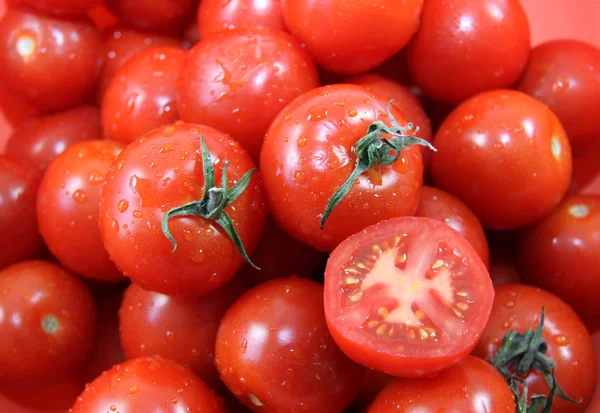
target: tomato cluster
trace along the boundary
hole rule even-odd
[[[600,389],[596,391],[600,326],[600,49],[577,40],[553,40],[532,48],[527,14],[517,0],[13,0],[0,20],[0,109],[15,124],[0,158],[0,412],[13,413],[255,412],[260,413],[514,412],[595,413],[600,410]]]

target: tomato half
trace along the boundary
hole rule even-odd
[[[350,237],[340,244],[330,256],[325,273],[325,314],[330,331],[335,341],[348,356],[367,367],[400,377],[421,377],[434,374],[464,359],[474,347],[485,326],[493,303],[494,291],[486,268],[476,252],[466,239],[449,226],[429,218],[403,217],[380,222]]]

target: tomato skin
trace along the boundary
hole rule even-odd
[[[592,146],[600,149],[600,141],[597,137],[597,132],[600,128],[600,117],[598,116],[597,103],[600,99],[600,77],[597,73],[600,68],[600,49],[589,44],[575,40],[554,40],[539,45],[532,50],[528,64],[519,84],[518,89],[534,97],[548,106],[557,115],[565,129],[575,153],[583,153]]]
[[[4,339],[0,341],[0,383],[16,383],[45,382],[68,377],[81,365],[91,348],[94,334],[95,312],[93,298],[83,282],[70,272],[56,264],[45,261],[24,261],[6,268],[0,272],[0,310],[4,316],[0,321],[0,333]]]
[[[356,74],[368,71],[402,49],[419,27],[419,17],[423,8],[424,0],[393,1],[387,0],[361,0],[349,2],[342,0],[281,0],[284,19],[289,30],[306,45],[319,64],[326,69],[335,72],[349,74]]]
[[[179,246],[173,253],[173,245],[161,231],[161,225],[164,214],[171,209],[201,199],[204,192],[204,179],[201,160],[200,139],[204,137],[215,166],[215,181],[220,187],[223,164],[227,159],[231,162],[227,170],[229,188],[255,165],[241,146],[227,135],[206,126],[178,123],[151,131],[127,147],[116,160],[107,176],[100,203],[100,228],[105,246],[111,258],[122,272],[145,289],[169,295],[201,295],[217,289],[233,277],[242,264],[243,259],[232,242],[219,225],[199,217],[180,216],[169,219],[169,228]],[[255,173],[246,191],[224,210],[230,217],[247,251],[251,254],[261,235],[266,215],[260,175]]]
[[[98,31],[88,18],[74,19],[65,19],[34,13],[24,9],[9,9],[0,22],[0,59],[3,69],[0,75],[0,81],[5,88],[27,98],[28,102],[41,111],[55,111],[64,109],[78,104],[95,85],[102,65],[102,38]]]
[[[101,4],[101,0],[22,0],[23,3],[42,12],[55,14],[59,15],[64,14],[72,15],[73,14],[81,14],[85,13],[94,7]]]
[[[452,412],[486,413],[490,412],[499,413],[513,413],[516,407],[513,394],[500,373],[488,363],[475,357],[468,356],[463,361],[431,378],[413,379],[395,379],[379,394],[367,411],[369,413],[398,413],[447,411]]]
[[[350,176],[356,165],[355,143],[366,134],[370,124],[377,119],[389,125],[386,113],[387,102],[360,86],[341,84],[322,87],[302,95],[281,111],[272,124],[266,136],[261,155],[261,166],[270,209],[276,222],[293,237],[324,252],[330,252],[347,237],[379,221],[397,216],[414,215],[418,204],[419,190],[422,183],[423,169],[422,158],[419,148],[413,146],[402,149],[400,158],[392,165],[379,167],[361,175],[348,194],[339,204],[330,216],[323,229],[320,229],[320,221],[331,196]],[[405,123],[402,113],[396,107],[391,107],[391,113],[400,125]]]
[[[191,298],[183,297],[170,297],[157,293],[147,292],[134,282],[127,289],[119,312],[121,341],[128,358],[143,357],[157,355],[172,360],[189,368],[207,383],[215,387],[221,385],[214,363],[215,341],[221,318],[238,297],[249,288],[242,278],[236,277],[218,290],[203,296]]]
[[[217,368],[222,379],[233,394],[254,412],[265,413],[274,411],[289,412],[299,410],[310,412],[334,413],[343,411],[358,391],[362,368],[351,361],[337,348],[328,331],[323,312],[323,287],[314,281],[293,277],[268,281],[254,288],[239,298],[225,314],[218,331],[215,357]]]
[[[556,362],[556,380],[567,395],[576,399],[581,397],[584,401],[580,404],[573,404],[555,397],[552,413],[572,413],[585,412],[595,388],[596,380],[596,359],[590,336],[582,322],[575,313],[564,301],[550,293],[540,289],[522,284],[496,287],[496,295],[489,321],[473,354],[486,360],[490,361],[500,345],[505,334],[512,330],[524,333],[528,328],[537,329],[543,305],[545,312],[545,320],[542,334],[548,345],[547,355]],[[529,373],[526,378],[529,394],[548,394],[549,390],[544,378],[537,373]]]
[[[593,331],[600,329],[600,304],[598,300],[600,293],[600,285],[598,281],[598,268],[600,268],[600,195],[567,197],[557,209],[540,221],[522,232],[519,242],[518,256],[521,272],[527,282],[545,289],[557,295],[571,305],[579,315]]]
[[[174,122],[179,118],[175,101],[177,77],[185,59],[187,52],[181,47],[170,46],[170,47],[151,48],[140,52],[125,63],[114,75],[104,95],[102,103],[102,124],[106,138],[126,143],[133,141],[149,131]]]
[[[194,413],[226,413],[223,407],[222,402],[206,384],[189,370],[171,361],[159,357],[133,359],[117,365],[102,374],[88,385],[68,413],[114,412],[149,412],[158,410],[165,413],[177,413],[182,411]]]
[[[47,385],[40,386],[27,383],[16,387],[5,387],[0,390],[0,411],[14,413],[65,413],[71,406],[83,388],[83,384],[73,377],[64,381]]]
[[[181,33],[194,18],[198,0],[106,0],[107,5],[112,12],[125,24],[131,27],[152,32]]]
[[[421,189],[419,205],[415,215],[417,216],[431,218],[445,223],[465,237],[473,247],[485,265],[489,268],[490,263],[489,258],[489,248],[485,233],[479,220],[469,207],[456,197],[448,193],[433,187],[427,186],[423,186]]]
[[[180,115],[184,121],[198,123],[213,127],[231,135],[257,160],[264,136],[272,121],[284,106],[303,93],[319,86],[318,75],[314,61],[295,39],[286,33],[275,31],[243,31],[224,32],[202,41],[192,48],[181,71],[178,87],[177,102]]]
[[[515,229],[532,223],[549,213],[560,201],[568,189],[572,168],[571,152],[567,136],[558,119],[548,108],[534,99],[520,92],[507,90],[498,90],[478,95],[462,103],[446,119],[434,137],[434,146],[438,149],[432,156],[431,173],[436,186],[460,198],[473,210],[485,227],[493,229]],[[515,190],[515,182],[519,182],[519,191]]]
[[[427,0],[423,8],[420,27],[408,46],[408,62],[411,75],[418,85],[429,95],[442,102],[456,104],[476,94],[491,90],[511,87],[517,82],[526,65],[530,50],[530,35],[528,18],[519,0],[457,0],[450,2],[443,0]],[[467,66],[478,70],[464,70]]]
[[[0,269],[10,265],[33,257],[42,250],[42,240],[38,232],[35,203],[40,177],[36,170],[27,165],[22,165],[15,159],[0,155],[0,238],[2,246],[0,250]]]
[[[594,412],[600,410],[600,381],[598,381],[592,400],[588,407],[588,412]],[[600,371],[600,332],[596,332],[596,333],[592,335],[592,340],[596,354],[596,365],[597,371]]]
[[[286,29],[282,14],[280,0],[269,0],[258,2],[251,0],[233,0],[226,2],[219,0],[202,0],[199,5],[197,19],[197,26],[199,30],[200,39],[204,40],[212,35],[230,30],[241,29],[268,29],[284,31]]]

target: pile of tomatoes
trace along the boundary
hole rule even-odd
[[[600,323],[600,49],[576,40],[555,40],[531,48],[529,21],[518,0],[13,0],[0,21],[0,105],[15,128],[0,159],[0,412],[9,413],[257,412],[262,413],[513,412],[600,413],[600,389],[595,397]]]

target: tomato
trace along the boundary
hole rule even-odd
[[[598,163],[598,159],[600,159],[600,150],[596,151],[589,151],[588,153],[578,156],[573,159],[573,178],[571,184],[571,191],[573,194],[592,195],[600,195],[600,163]]]
[[[530,34],[527,16],[519,0],[455,0],[451,2],[444,0],[427,0],[424,6],[419,30],[413,38],[408,48],[408,60],[410,72],[414,80],[427,94],[440,101],[456,104],[476,94],[490,90],[510,87],[516,83],[524,69],[530,52]]]
[[[367,71],[377,66],[397,52],[404,48],[419,26],[419,17],[423,8],[424,0],[407,0],[403,1],[383,0],[357,0],[350,2],[343,0],[281,0],[284,19],[289,30],[306,45],[319,64],[329,71],[350,74],[356,74]]]
[[[521,282],[521,276],[519,271],[515,252],[511,249],[500,247],[495,247],[490,250],[490,264],[489,271],[494,287],[510,284],[517,284]]]
[[[452,195],[436,188],[427,186],[423,186],[421,190],[419,204],[416,214],[416,216],[431,218],[443,222],[457,231],[469,241],[485,265],[489,268],[489,251],[487,239],[482,226],[475,214],[459,199]]]
[[[74,378],[71,378],[61,382],[42,386],[29,384],[23,384],[17,387],[0,389],[0,411],[8,413],[65,413],[72,405],[83,388],[83,384]]]
[[[124,24],[142,30],[158,32],[177,33],[181,33],[186,26],[194,19],[196,9],[198,4],[198,0],[106,0],[107,5]]]
[[[231,135],[257,160],[264,136],[271,122],[284,106],[303,93],[319,86],[318,74],[311,58],[298,42],[286,33],[274,31],[234,31],[216,35],[197,44],[190,52],[182,69],[178,86],[177,104],[182,120],[189,122],[195,122],[216,128]]]
[[[201,39],[205,39],[217,33],[237,29],[260,29],[285,30],[285,25],[282,14],[281,7],[281,0],[264,0],[260,1],[250,0],[231,0],[225,2],[221,0],[202,0],[199,5],[197,19],[197,25]]]
[[[587,412],[594,412],[600,410],[600,381],[598,381],[594,395],[590,404],[589,404]],[[596,365],[597,371],[600,371],[600,332],[596,332],[592,337],[592,342],[593,342],[596,354]]]
[[[600,125],[600,116],[598,116],[597,104],[600,99],[600,49],[589,44],[574,40],[553,40],[540,45],[533,49],[525,71],[518,87],[522,91],[534,97],[548,106],[558,116],[568,135],[571,145],[576,153],[583,153],[592,146],[600,148],[600,140],[597,135]]]
[[[86,388],[69,411],[71,413],[110,412],[150,412],[158,410],[162,413],[177,413],[181,412],[200,413],[225,413],[222,402],[204,382],[187,369],[171,361],[158,357],[133,359],[117,365],[94,380]]]
[[[373,121],[381,121],[390,126],[391,120],[386,113],[387,102],[360,86],[340,84],[318,88],[303,95],[282,110],[272,124],[266,136],[261,155],[261,167],[270,208],[276,222],[293,237],[324,252],[332,251],[342,240],[366,227],[382,220],[398,216],[412,215],[416,212],[423,171],[421,151],[415,146],[403,147],[398,159],[390,165],[376,164],[358,177],[347,195],[332,212],[322,230],[320,226],[326,209],[334,193],[352,176],[357,164],[356,143],[366,135]],[[407,124],[401,112],[392,105],[390,113],[400,125]]]
[[[67,377],[79,367],[89,353],[93,340],[95,313],[93,298],[81,280],[65,269],[56,264],[44,261],[25,261],[6,268],[0,272],[0,315],[0,333],[3,338],[0,342],[0,383],[16,383],[47,382]]]
[[[109,139],[128,143],[140,137],[145,133],[161,126],[175,122],[179,118],[177,111],[175,99],[176,91],[176,81],[187,53],[182,47],[168,46],[170,47],[151,48],[140,52],[125,63],[115,74],[104,95],[102,103],[102,122],[105,135]]]
[[[73,144],[85,140],[98,140],[103,138],[100,120],[100,114],[97,108],[85,105],[57,113],[34,117],[24,121],[16,127],[5,148],[5,153],[14,158],[30,163],[41,171],[45,171],[49,164],[53,160]]]
[[[516,406],[513,394],[502,376],[489,363],[468,355],[463,361],[432,378],[410,379],[395,379],[380,393],[366,412],[371,413],[438,412],[446,411],[453,412],[486,413],[490,412],[499,413],[515,413]]]
[[[0,270],[9,265],[26,259],[33,258],[42,248],[42,242],[38,230],[36,215],[36,196],[39,184],[39,176],[37,171],[27,165],[21,165],[15,160],[0,154],[0,236],[2,248],[0,248]]]
[[[106,140],[100,141],[85,141],[74,144],[50,164],[40,184],[37,201],[37,214],[40,232],[52,254],[67,268],[82,276],[104,281],[122,281],[124,277],[111,261],[106,251],[98,228],[99,204],[101,189],[109,168],[123,148],[121,144]]]
[[[337,348],[328,331],[323,312],[323,287],[316,282],[296,277],[289,277],[268,281],[252,289],[237,300],[225,315],[218,330],[215,357],[217,368],[222,379],[233,394],[254,412],[287,412],[298,411],[332,413],[341,412],[351,401],[358,391],[362,368],[351,361]]]
[[[432,156],[431,173],[436,186],[460,198],[474,211],[485,227],[496,229],[513,229],[532,223],[548,214],[560,201],[568,189],[572,170],[571,151],[567,136],[558,119],[546,106],[521,92],[505,90],[498,90],[478,95],[462,103],[446,119],[434,137],[434,146],[438,149]]]
[[[600,286],[598,270],[600,266],[600,195],[569,197],[555,210],[545,218],[523,232],[519,244],[519,263],[524,279],[529,283],[545,289],[557,295],[571,305],[593,331],[600,329]]]
[[[469,242],[451,227],[429,218],[402,217],[380,222],[350,237],[341,243],[330,256],[325,273],[325,315],[332,336],[340,348],[352,359],[367,367],[399,377],[420,377],[432,375],[460,361],[473,349],[488,318],[494,295],[493,287],[485,266]]]
[[[542,308],[545,310],[545,320],[542,335],[548,345],[547,356],[556,362],[555,376],[557,382],[568,396],[576,399],[581,397],[584,401],[579,404],[570,403],[555,397],[552,413],[570,413],[585,412],[594,390],[596,379],[596,360],[590,336],[582,322],[568,305],[557,297],[545,291],[529,286],[519,284],[496,287],[496,295],[489,321],[474,352],[478,356],[487,360],[491,360],[501,344],[505,334],[512,330],[524,333],[526,329],[530,328],[535,330],[539,324]],[[538,372],[530,372],[526,378],[529,395],[548,394],[549,390],[545,380]]]
[[[121,341],[128,358],[132,358],[157,355],[173,360],[191,369],[205,381],[213,386],[218,386],[220,382],[214,363],[215,341],[219,324],[226,311],[241,294],[247,290],[247,286],[241,277],[236,277],[218,290],[203,296],[191,298],[183,297],[172,297],[143,290],[140,286],[134,283],[127,289],[119,312]]]
[[[102,65],[102,38],[98,31],[88,18],[74,19],[66,19],[33,13],[24,9],[9,9],[0,22],[0,63],[4,69],[0,72],[0,81],[5,88],[25,97],[36,108],[43,111],[57,111],[78,104],[95,85]]]
[[[61,15],[62,14],[82,14],[93,8],[101,3],[101,0],[22,0],[23,3],[42,12]]]
[[[205,191],[206,177],[202,167],[216,170],[215,185],[222,188],[222,177],[225,162],[229,162],[226,184],[229,189],[254,168],[254,164],[241,146],[226,135],[209,127],[179,122],[150,132],[128,146],[120,155],[108,174],[100,203],[100,228],[108,254],[123,273],[145,289],[171,295],[201,295],[217,289],[233,277],[242,264],[242,247],[250,254],[260,238],[266,216],[260,175],[253,175],[248,186],[231,204],[221,207],[220,191]],[[182,209],[172,216],[174,209],[203,199],[212,194],[205,206],[199,205],[202,216],[191,211],[182,216]],[[237,231],[242,245],[235,246],[222,223],[228,216],[233,223],[230,230]],[[202,217],[210,215],[205,210],[210,205],[216,221]],[[201,138],[206,142],[207,151],[201,149]],[[205,162],[202,158],[203,153],[211,157]]]

